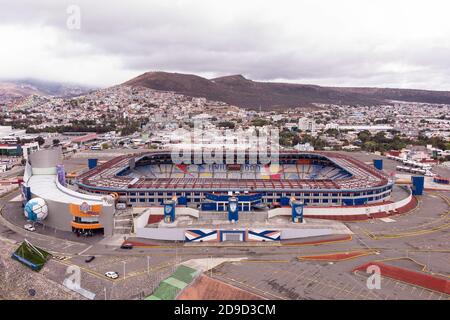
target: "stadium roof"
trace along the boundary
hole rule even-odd
[[[108,191],[123,191],[147,189],[151,190],[162,189],[171,190],[216,191],[225,191],[237,189],[245,189],[253,191],[266,190],[339,190],[368,189],[383,186],[389,183],[387,176],[383,172],[341,153],[284,151],[280,151],[280,157],[318,155],[326,158],[350,173],[352,177],[332,180],[322,179],[318,180],[308,179],[224,179],[184,178],[153,178],[141,176],[137,181],[134,177],[117,175],[128,167],[131,159],[139,160],[144,156],[153,156],[170,155],[170,151],[149,151],[149,152],[131,155],[126,155],[115,158],[79,176],[77,183],[83,187]]]
[[[41,198],[52,201],[61,202],[69,204],[77,204],[79,205],[86,201],[90,205],[103,204],[102,197],[89,195],[80,193],[74,191],[60,186],[58,187],[56,183],[57,175],[32,175],[28,181],[28,185],[31,189],[32,193]]]

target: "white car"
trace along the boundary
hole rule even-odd
[[[430,171],[426,171],[425,176],[433,177],[437,175],[437,174],[434,173]]]
[[[36,229],[30,224],[26,224],[25,226],[24,224],[24,229],[29,231],[34,232]]]
[[[119,275],[117,272],[113,271],[109,271],[105,273],[105,276],[112,279],[116,279],[120,276]]]

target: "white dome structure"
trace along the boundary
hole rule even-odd
[[[24,213],[26,218],[31,221],[41,221],[45,219],[47,217],[48,213],[48,207],[44,199],[40,198],[34,198],[30,200],[29,200],[25,206],[24,209]]]

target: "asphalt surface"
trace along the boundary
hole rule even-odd
[[[105,245],[100,237],[94,237],[85,242],[59,239],[50,233],[46,235],[26,232],[17,225],[18,230],[12,230],[0,223],[0,236],[17,243],[26,238],[32,243],[67,258],[63,261],[52,259],[40,273],[57,283],[62,283],[66,277],[67,266],[76,265],[81,269],[81,281],[82,287],[96,294],[96,299],[138,299],[150,294],[160,281],[171,274],[179,263],[187,260],[214,257],[246,257],[245,261],[225,263],[207,273],[213,277],[271,299],[450,299],[447,295],[386,278],[382,279],[381,290],[371,290],[366,287],[366,275],[350,272],[356,267],[370,261],[390,259],[398,259],[411,262],[411,269],[415,264],[422,269],[424,264],[426,272],[438,274],[448,277],[450,272],[449,202],[450,192],[430,192],[420,198],[419,206],[410,213],[391,217],[394,221],[386,222],[378,219],[370,221],[347,223],[348,227],[355,233],[352,240],[318,245],[285,245],[262,247],[202,247],[175,245],[140,248],[136,247],[131,250],[124,250],[112,245]],[[371,254],[335,263],[298,260],[300,256],[329,253],[350,252],[356,250],[366,251]],[[103,275],[107,271],[116,271],[121,276],[116,280],[110,280]],[[16,206],[7,197],[1,200],[8,210]],[[85,258],[91,255],[97,256],[92,262],[86,263]],[[55,236],[65,236],[58,233]]]

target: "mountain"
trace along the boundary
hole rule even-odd
[[[94,88],[83,85],[76,84],[70,83],[64,83],[48,81],[41,80],[35,79],[26,79],[22,80],[15,81],[16,84],[21,85],[30,86],[35,88],[45,95],[57,96],[66,97],[74,96],[83,94],[94,89]]]
[[[375,105],[389,102],[391,100],[430,103],[450,103],[450,91],[437,91],[406,89],[375,88],[341,87],[328,87],[312,85],[285,83],[259,82],[250,80],[241,75],[234,75],[208,79],[194,75],[187,74],[160,72],[147,72],[124,83],[127,86],[141,86],[157,90],[170,91],[194,97],[204,97],[211,100],[221,101],[246,108],[255,109],[261,108],[267,110],[294,107],[306,107],[314,103]]]
[[[10,98],[15,98],[32,95],[35,94],[40,96],[41,92],[35,88],[31,86],[25,85],[19,85],[15,83],[9,82],[0,82],[0,97],[3,97],[3,99]]]
[[[70,84],[39,80],[35,79],[24,79],[20,80],[0,80],[0,101],[12,101],[12,100],[32,95],[47,96],[51,96],[70,97],[80,95],[92,90],[92,88],[74,84]]]

